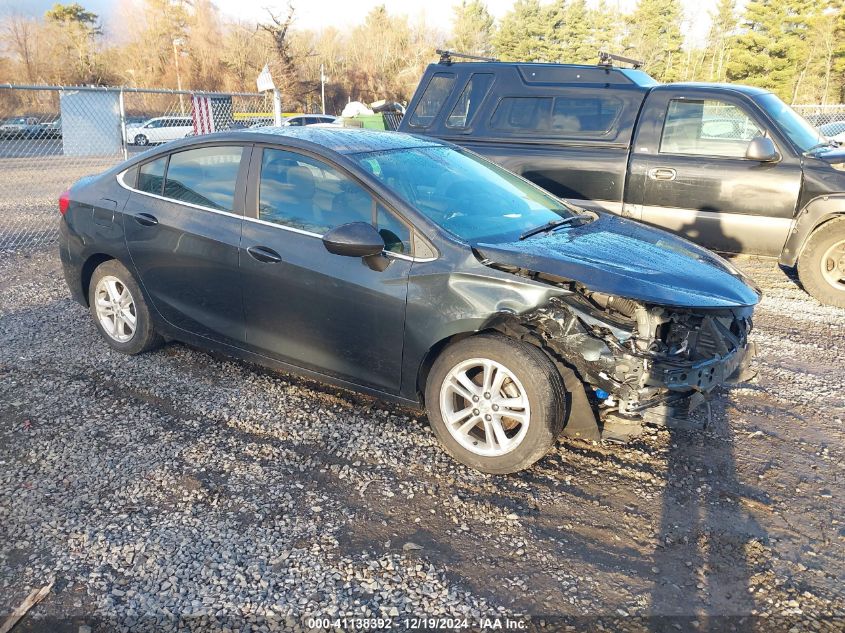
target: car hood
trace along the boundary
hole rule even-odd
[[[813,154],[813,157],[830,164],[838,164],[845,163],[845,147],[838,147],[836,148],[826,149]]]
[[[522,241],[494,244],[477,243],[472,246],[483,260],[553,275],[579,282],[591,290],[620,296],[648,303],[680,307],[703,307],[718,308],[756,305],[761,297],[760,292],[751,281],[724,259],[705,249],[675,235],[615,216],[603,213],[592,223],[559,228],[554,232],[530,237]]]

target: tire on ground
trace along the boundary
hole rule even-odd
[[[496,334],[484,334],[460,340],[444,349],[434,363],[428,376],[425,389],[425,400],[429,421],[436,435],[449,454],[461,463],[483,472],[494,474],[508,474],[530,467],[551,449],[564,426],[567,417],[565,390],[562,378],[550,359],[537,347]],[[474,358],[485,358],[498,362],[512,372],[525,388],[530,408],[528,431],[518,446],[502,456],[483,456],[466,449],[449,432],[443,419],[440,404],[440,392],[442,384],[451,370],[461,362]]]
[[[114,349],[125,354],[132,355],[140,354],[151,350],[161,345],[163,340],[154,329],[150,313],[140,289],[130,272],[118,260],[109,260],[99,265],[93,272],[88,289],[89,309],[98,330],[103,339]],[[107,276],[112,276],[118,279],[128,290],[132,297],[134,305],[136,321],[135,331],[130,339],[124,342],[118,341],[106,332],[97,314],[95,302],[95,291],[100,280]]]
[[[825,277],[822,271],[823,261],[826,252],[834,245],[841,242],[845,245],[845,217],[841,217],[825,223],[814,230],[808,239],[799,257],[797,269],[799,278],[805,290],[812,296],[822,303],[839,307],[845,307],[845,286],[838,288],[830,283]],[[845,252],[840,256],[845,258]]]

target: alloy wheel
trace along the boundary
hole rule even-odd
[[[441,386],[440,393],[440,407],[442,418],[451,436],[467,450],[486,457],[497,457],[509,453],[518,447],[525,437],[530,421],[530,404],[526,390],[515,374],[501,363],[485,358],[472,358],[459,363],[448,373]]]
[[[109,275],[100,279],[95,289],[94,297],[96,314],[103,329],[109,337],[118,342],[125,343],[132,339],[135,333],[137,324],[137,314],[134,300],[127,286],[119,278]]]

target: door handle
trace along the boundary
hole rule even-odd
[[[154,226],[158,224],[158,221],[156,217],[150,214],[144,213],[139,213],[134,215],[134,219],[140,224],[147,226]]]
[[[247,249],[247,251],[251,257],[260,262],[267,263],[278,263],[282,261],[281,255],[269,248],[261,246],[252,246]]]
[[[677,174],[675,169],[662,167],[654,168],[648,171],[648,175],[650,179],[655,180],[661,180],[668,181],[675,180]]]

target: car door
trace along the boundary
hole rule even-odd
[[[397,393],[400,387],[407,285],[411,263],[410,228],[376,200],[361,183],[345,171],[323,159],[303,153],[269,147],[255,150],[252,160],[246,219],[244,227],[240,265],[248,344],[253,350],[308,370],[315,371],[381,391]],[[372,222],[380,229],[392,256],[375,262],[328,253],[320,237],[331,228],[351,222]]]
[[[181,150],[149,161],[140,165],[135,183],[130,183],[131,195],[125,206],[123,222],[127,245],[136,274],[155,308],[167,322],[184,331],[228,344],[244,345],[245,332],[238,266],[243,214],[245,182],[251,147],[238,144],[221,144]]]
[[[775,255],[779,253],[790,228],[802,183],[802,168],[786,142],[770,129],[759,112],[737,96],[702,91],[694,93],[680,89],[658,91],[650,96],[646,106],[655,116],[642,124],[635,142],[630,164],[624,214],[677,232],[700,244],[721,251]],[[775,143],[781,158],[770,163],[746,158],[746,151],[752,138],[768,135]]]

